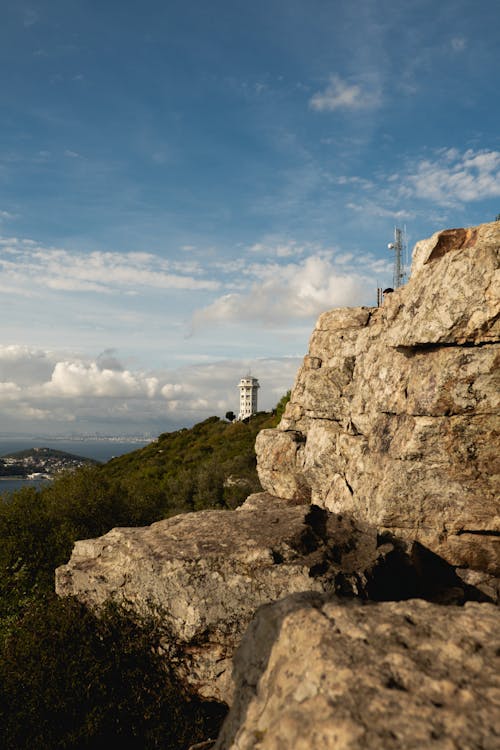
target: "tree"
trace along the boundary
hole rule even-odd
[[[291,396],[291,392],[289,389],[284,396],[280,400],[276,406],[274,410],[278,421],[281,420],[287,404],[290,400]]]
[[[236,419],[235,415],[233,411],[227,411],[225,415],[226,420],[232,422]]]

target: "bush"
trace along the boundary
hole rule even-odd
[[[160,649],[161,636],[154,619],[140,619],[115,606],[109,607],[99,617],[74,599],[58,599],[52,596],[30,607],[14,631],[3,642],[0,664],[0,743],[4,750],[22,750],[35,747],[41,750],[62,750],[109,747],[114,742],[123,742],[127,748],[174,750],[217,734],[226,708],[213,702],[204,702],[190,695],[176,679]]]
[[[287,404],[290,400],[291,396],[291,391],[289,390],[280,400],[276,406],[275,411],[276,417],[276,421],[278,424],[282,417],[285,410]]]

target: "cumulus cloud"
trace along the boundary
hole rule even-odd
[[[17,399],[21,392],[21,388],[16,384],[12,382],[0,382],[0,400],[12,400]]]
[[[30,348],[30,347],[18,345],[0,345],[0,381],[4,382],[11,381],[19,386],[27,386],[39,384],[50,378],[54,365],[54,355],[49,352]]]
[[[108,369],[103,369],[95,362],[88,363],[81,361],[62,361],[55,365],[50,382],[43,385],[47,394],[68,397],[102,397],[115,398],[136,397],[141,396],[149,398],[154,397],[158,388],[158,382],[156,378],[146,376],[141,373],[132,373],[127,370],[120,371]]]
[[[175,400],[182,396],[191,396],[193,392],[193,387],[187,384],[183,383],[166,383],[161,389],[161,393],[164,398],[168,400]]]
[[[280,264],[276,262],[265,264],[253,264],[246,269],[246,275],[253,276],[253,280],[246,292],[225,294],[206,307],[196,312],[193,321],[195,327],[216,321],[229,323],[255,321],[270,325],[295,319],[310,320],[326,309],[337,306],[345,306],[360,303],[366,298],[367,289],[373,280],[353,267],[346,267],[345,262],[337,263],[334,254],[317,252],[296,263]],[[372,260],[368,259],[366,271]]]
[[[115,349],[107,349],[97,356],[96,365],[102,370],[108,369],[109,370],[122,372],[124,370],[124,366],[122,364],[115,355]]]
[[[407,193],[422,199],[430,200],[443,206],[476,201],[500,196],[500,152],[487,150],[477,151],[470,149],[461,154],[455,149],[446,149],[437,153],[433,159],[425,159],[416,164],[413,169],[402,180],[403,188]]]
[[[358,82],[348,82],[344,80],[337,74],[332,74],[327,85],[323,91],[316,92],[309,101],[310,108],[320,112],[343,109],[352,110],[371,109],[380,106],[382,99],[380,88],[374,80],[368,78]]]
[[[0,347],[0,422],[3,430],[63,433],[71,425],[71,432],[94,430],[99,426],[109,434],[114,430],[116,434],[138,431],[160,432],[190,425],[212,415],[222,416],[229,410],[238,411],[238,381],[249,369],[260,379],[262,388],[259,397],[260,409],[271,409],[286,390],[291,387],[300,360],[296,357],[246,360],[219,360],[152,373],[125,369],[114,350],[106,350],[95,359],[87,359],[19,346]]]

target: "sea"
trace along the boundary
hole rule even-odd
[[[110,459],[141,448],[151,441],[146,439],[142,440],[138,439],[131,441],[116,439],[101,440],[97,439],[80,439],[20,438],[0,438],[0,457],[20,451],[38,447],[45,447],[93,459],[105,464]],[[43,479],[0,479],[0,495],[8,494],[24,487],[32,487],[39,488],[51,480]]]

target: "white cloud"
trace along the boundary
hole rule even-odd
[[[114,355],[113,350],[108,350],[99,355],[95,361],[86,361],[75,358],[60,360],[58,353],[47,351],[35,350],[25,346],[0,346],[0,393],[2,397],[16,395],[25,398],[52,397],[107,397],[112,398],[135,397],[153,398],[158,392],[158,381],[155,377],[139,372],[133,373],[125,369]]]
[[[10,400],[17,399],[21,392],[21,388],[16,384],[12,382],[0,382],[0,400]]]
[[[317,111],[334,111],[340,109],[356,110],[376,108],[381,105],[382,98],[380,87],[372,80],[368,78],[361,82],[349,83],[336,74],[332,74],[325,89],[314,94],[309,101],[309,107]]]
[[[196,312],[193,321],[195,328],[216,321],[228,323],[260,323],[271,325],[297,319],[312,320],[321,312],[332,307],[359,304],[366,298],[367,289],[374,281],[365,274],[369,269],[364,268],[362,272],[345,266],[345,255],[343,263],[336,263],[334,253],[327,251],[311,255],[296,263],[280,264],[276,262],[265,264],[253,264],[246,269],[245,274],[253,277],[253,281],[244,293],[231,293],[221,296],[208,306]]]
[[[40,409],[26,404],[21,404],[19,415],[26,419],[33,421],[45,422],[49,419],[53,418],[53,413],[49,410]],[[57,421],[74,422],[74,416],[68,414],[61,418]]]
[[[194,389],[191,386],[184,383],[166,383],[161,389],[161,393],[164,398],[168,400],[178,400],[180,396],[187,396],[191,397]]]
[[[21,386],[28,386],[43,382],[50,377],[54,366],[54,354],[40,350],[32,349],[26,346],[14,345],[0,345],[0,381],[11,381]]]
[[[203,278],[201,268],[196,263],[170,263],[159,256],[148,253],[129,252],[125,253],[96,251],[87,253],[40,246],[32,241],[13,238],[1,240],[3,259],[0,257],[0,267],[5,278],[12,282],[11,292],[16,294],[21,286],[30,289],[47,288],[58,291],[113,293],[124,290],[145,289],[215,290],[221,286],[217,280]]]
[[[371,217],[387,218],[396,222],[411,221],[425,213],[426,221],[431,220],[439,224],[448,220],[436,207],[448,207],[459,208],[465,204],[493,198],[500,196],[500,152],[492,150],[468,150],[462,152],[455,148],[437,149],[431,156],[407,161],[397,173],[376,175],[377,179],[369,180],[352,175],[342,175],[335,180],[345,190],[345,206],[352,211]]]
[[[461,155],[456,149],[447,149],[437,153],[434,159],[426,159],[417,164],[402,180],[403,187],[408,193],[422,199],[430,200],[444,206],[477,201],[500,196],[500,151],[475,151],[470,149]]]
[[[210,361],[169,371],[150,373],[125,369],[112,349],[105,351],[94,360],[86,360],[66,353],[66,358],[57,353],[14,345],[0,348],[0,422],[2,429],[42,431],[47,433],[64,430],[69,423],[72,430],[88,431],[101,424],[109,434],[114,428],[116,433],[152,429],[158,432],[190,425],[214,414],[222,417],[229,410],[237,411],[238,401],[237,384],[242,374],[250,370],[260,379],[259,408],[271,409],[293,382],[301,358],[295,357],[268,359]],[[2,367],[11,364],[11,377],[7,378]],[[47,364],[51,370],[47,376]]]
[[[346,207],[354,211],[368,215],[386,218],[390,218],[396,221],[402,221],[411,219],[415,216],[414,212],[403,209],[390,209],[371,201],[365,201],[361,203],[350,202],[346,204]]]
[[[271,237],[265,240],[256,243],[249,247],[249,253],[264,255],[271,257],[283,258],[290,257],[302,257],[306,251],[311,249],[311,245],[300,244],[293,240],[283,240]]]
[[[132,373],[128,370],[120,371],[108,369],[101,369],[96,362],[87,363],[80,361],[64,361],[57,363],[52,374],[50,382],[45,384],[43,388],[48,395],[54,395],[66,397],[95,397],[122,398],[139,397],[154,398],[158,389],[158,379],[139,373]]]

